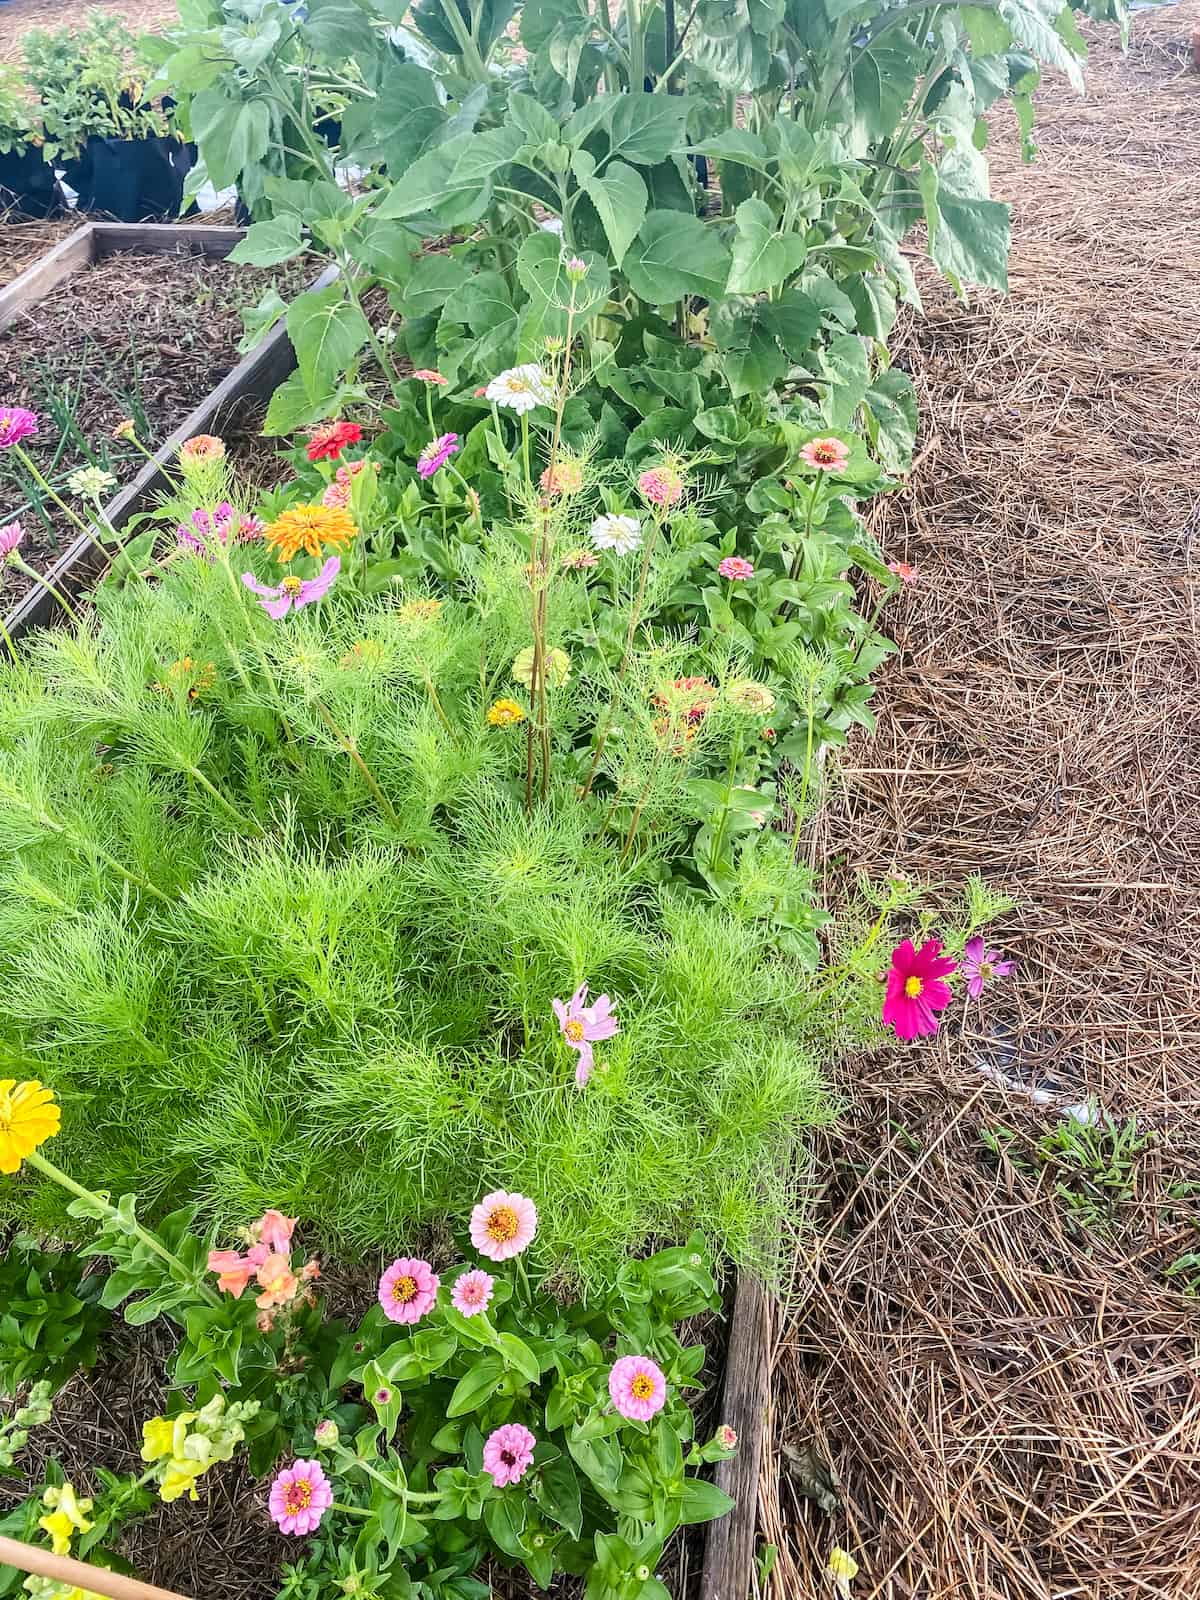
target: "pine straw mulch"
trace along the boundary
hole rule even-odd
[[[775,1356],[774,1439],[762,1471],[762,1535],[782,1548],[769,1593],[783,1600],[832,1592],[825,1565],[838,1544],[861,1563],[854,1600],[1183,1600],[1200,1592],[1200,1316],[1164,1269],[1200,1244],[1195,1189],[1200,1173],[1200,768],[1196,559],[1200,552],[1200,204],[1200,77],[1186,68],[1200,0],[1137,17],[1127,59],[1109,30],[1094,29],[1086,102],[1056,83],[1039,95],[1039,162],[1022,169],[1008,127],[993,132],[994,192],[1016,202],[1010,297],[978,293],[964,307],[924,273],[927,318],[909,320],[896,346],[918,387],[925,435],[918,470],[877,515],[880,540],[919,571],[892,624],[901,652],[879,687],[879,732],[845,752],[821,826],[820,851],[837,880],[902,872],[952,893],[971,872],[1013,896],[1017,907],[993,930],[1019,969],[938,1043],[846,1063],[839,1076],[846,1114],[816,1152],[829,1177]],[[1065,1167],[1036,1160],[1035,1143],[1085,1097],[1152,1136],[1104,1223],[1081,1228],[1055,1185],[1078,1188]],[[1017,1132],[1006,1154],[992,1157],[979,1133],[1003,1123]]]
[[[0,61],[20,62],[22,38],[30,28],[55,28],[82,24],[90,10],[101,10],[123,20],[132,31],[157,31],[178,18],[177,0],[5,0],[0,5]]]

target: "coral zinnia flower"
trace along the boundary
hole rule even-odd
[[[681,715],[684,722],[694,726],[703,720],[717,694],[716,686],[704,676],[688,676],[674,680],[660,693],[652,696],[652,704],[677,716]]]
[[[426,480],[433,476],[460,448],[458,433],[447,433],[435,438],[422,449],[418,457],[417,468],[418,475]]]
[[[36,435],[38,431],[38,419],[35,413],[24,407],[0,407],[0,449],[6,449]]]
[[[583,983],[566,1003],[556,998],[552,1000],[552,1006],[559,1021],[562,1034],[569,1047],[578,1052],[575,1080],[577,1089],[581,1089],[588,1083],[594,1064],[592,1043],[606,1040],[619,1033],[619,1025],[613,1013],[614,1006],[607,994],[599,995],[591,1005],[587,1004],[589,984]]]
[[[524,709],[515,701],[503,698],[496,700],[486,713],[486,720],[491,726],[504,727],[511,726],[525,719]]]
[[[493,1294],[494,1278],[481,1269],[474,1269],[459,1277],[451,1289],[451,1304],[463,1315],[468,1317],[486,1312]]]
[[[748,581],[754,574],[754,568],[751,562],[738,556],[730,556],[723,559],[718,565],[718,573],[723,577],[732,581]]]
[[[324,546],[343,547],[355,537],[357,530],[351,517],[344,509],[308,504],[303,504],[285,511],[266,529],[265,540],[278,561],[287,563],[302,551],[316,559],[321,559]]]
[[[942,980],[956,970],[956,964],[952,959],[941,956],[942,942],[931,938],[917,951],[910,940],[903,941],[893,951],[882,1015],[882,1022],[893,1027],[897,1037],[905,1040],[937,1034],[938,1025],[935,1014],[947,1006],[952,998],[950,987]]]
[[[273,1481],[269,1497],[270,1514],[283,1533],[291,1535],[307,1535],[316,1530],[333,1501],[333,1490],[319,1461],[298,1459],[279,1473]]]
[[[902,583],[907,584],[914,582],[917,576],[916,569],[907,562],[899,561],[894,561],[887,564],[887,570],[892,574],[900,579]]]
[[[758,717],[769,715],[775,708],[777,702],[774,693],[765,686],[750,680],[740,680],[727,688],[727,699],[736,709]]]
[[[205,462],[218,462],[224,460],[226,455],[226,446],[219,437],[208,435],[198,435],[189,439],[182,444],[179,451],[179,460],[182,465],[190,465]]]
[[[640,474],[637,481],[639,489],[648,502],[660,508],[667,508],[678,502],[684,491],[684,479],[676,467],[668,463],[648,469]]]
[[[662,1409],[666,1400],[666,1377],[655,1362],[647,1357],[633,1355],[620,1358],[611,1369],[608,1382],[610,1397],[615,1408],[622,1416],[633,1420],[648,1421]]]
[[[448,385],[449,380],[437,370],[431,369],[417,369],[412,374],[413,379],[433,386],[444,386]]]
[[[540,477],[540,486],[546,495],[557,496],[569,496],[576,493],[582,488],[584,479],[582,462],[572,457],[564,457],[557,460],[545,468]]]
[[[397,619],[406,624],[421,624],[433,622],[442,610],[444,602],[430,598],[420,598],[405,602],[398,608]]]
[[[472,1244],[482,1254],[495,1261],[503,1261],[523,1252],[533,1240],[537,1227],[537,1211],[533,1201],[519,1194],[495,1191],[484,1198],[472,1211],[469,1228]]]
[[[522,1424],[508,1423],[494,1430],[485,1442],[483,1454],[483,1469],[491,1474],[495,1488],[501,1488],[520,1481],[532,1463],[536,1441],[534,1435]]]
[[[340,557],[329,557],[316,577],[304,581],[291,574],[275,587],[264,585],[248,572],[242,575],[243,584],[262,598],[259,602],[266,613],[274,619],[281,619],[290,609],[303,607],[321,599],[331,587],[340,569]]]
[[[313,462],[325,459],[338,459],[345,448],[360,441],[364,432],[359,424],[343,421],[336,421],[316,428],[309,438],[306,450],[307,458]]]
[[[576,549],[565,554],[562,558],[562,565],[564,569],[571,571],[583,571],[593,569],[599,564],[599,557],[593,552],[583,549]]]
[[[436,1301],[440,1280],[426,1261],[416,1258],[397,1258],[383,1274],[378,1284],[378,1299],[386,1317],[393,1322],[411,1324],[432,1309]]]
[[[1009,976],[1015,964],[1012,960],[1002,960],[998,951],[986,949],[984,938],[976,936],[966,942],[961,969],[967,980],[967,993],[973,1000],[980,997],[986,984],[993,978]]]
[[[0,1173],[16,1174],[24,1160],[44,1142],[58,1133],[61,1125],[61,1112],[52,1092],[37,1080],[27,1080],[19,1083],[13,1079],[0,1079]]]
[[[815,438],[802,447],[799,453],[802,460],[815,470],[828,472],[841,471],[845,466],[849,458],[849,448],[841,439],[831,436]]]

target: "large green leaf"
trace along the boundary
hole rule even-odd
[[[280,436],[290,434],[302,427],[329,415],[336,388],[332,386],[320,395],[311,395],[301,371],[295,371],[274,391],[269,404],[262,431],[265,436]]]
[[[1038,58],[1064,72],[1075,89],[1081,94],[1085,91],[1079,56],[1068,46],[1057,27],[1058,16],[1064,8],[1054,0],[997,0],[996,10],[1011,31],[1014,40],[1025,47]]]
[[[310,396],[314,398],[333,387],[367,340],[370,330],[363,314],[347,297],[342,284],[334,284],[324,289],[310,291],[298,297],[289,308],[287,318],[288,333],[296,353],[299,369]]]
[[[836,429],[848,429],[853,426],[856,414],[870,384],[870,374],[866,349],[861,338],[853,334],[842,334],[831,341],[821,353],[821,365],[829,384],[822,389],[823,411],[830,425]]]
[[[724,294],[730,266],[729,254],[716,232],[695,216],[673,211],[653,211],[648,214],[622,265],[635,294],[651,304],[664,305],[692,294],[712,299]]]
[[[506,281],[500,273],[492,270],[483,270],[469,277],[447,296],[442,313],[443,321],[466,323],[476,335],[512,321],[516,315]]]
[[[468,267],[457,258],[434,252],[421,258],[404,288],[401,308],[407,318],[426,316],[439,311],[453,292],[466,283],[470,275]]]
[[[400,174],[411,164],[446,117],[438,101],[436,81],[430,71],[411,62],[388,62],[373,96],[350,103],[342,118],[341,146],[345,157],[367,165],[385,157],[390,172]]]
[[[790,357],[797,361],[803,359],[821,332],[821,308],[811,296],[797,289],[788,289],[779,299],[761,304],[757,309],[758,319],[779,342]]]
[[[232,263],[260,267],[266,267],[286,262],[302,252],[305,246],[299,219],[290,215],[284,215],[250,225],[245,236],[227,257]]]
[[[572,165],[574,173],[581,187],[592,201],[604,227],[614,262],[619,267],[644,221],[648,203],[648,195],[645,182],[634,168],[619,160],[607,163],[603,176],[596,177],[594,159],[586,150],[575,150]]]
[[[461,133],[426,153],[396,180],[375,214],[382,219],[414,218],[430,212],[444,224],[475,221],[490,204],[492,176],[496,168],[510,159],[525,138],[519,129],[509,128],[483,134]]]
[[[620,159],[642,165],[656,165],[683,148],[689,103],[684,96],[639,92],[598,96],[583,105],[571,118],[563,132],[565,141],[578,148],[600,129],[607,135],[608,149],[597,158]]]
[[[559,124],[555,117],[531,95],[514,91],[509,94],[509,117],[513,124],[525,134],[528,140],[537,145],[559,141]]]
[[[798,235],[777,233],[773,210],[764,200],[754,198],[745,200],[736,210],[736,232],[732,249],[732,262],[727,288],[729,294],[749,295],[774,289],[786,282],[802,265],[806,255],[805,241]]]
[[[895,472],[906,470],[911,464],[918,426],[917,403],[911,379],[898,369],[892,368],[880,374],[865,394],[863,404],[867,415],[869,435],[885,468]]]
[[[364,62],[370,60],[382,44],[381,36],[373,29],[367,16],[354,0],[305,0],[303,28],[306,43],[314,52],[340,65],[348,61]]]
[[[271,142],[271,112],[266,100],[231,99],[222,87],[216,86],[197,94],[191,104],[192,131],[211,180],[218,189],[234,185],[245,170],[254,167],[266,154]]]
[[[525,239],[516,258],[518,275],[536,309],[552,314],[546,323],[547,331],[561,332],[565,324],[568,308],[573,308],[573,319],[576,326],[601,310],[609,298],[611,283],[607,266],[597,252],[583,251],[580,256],[588,270],[581,282],[573,282],[567,275],[561,243],[555,235],[539,230]]]

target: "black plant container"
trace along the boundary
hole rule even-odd
[[[0,155],[0,212],[17,219],[41,220],[59,215],[65,208],[53,168],[46,162],[40,150],[32,147]]]
[[[78,210],[83,213],[107,216],[124,223],[175,219],[180,212],[185,177],[192,163],[188,147],[177,139],[158,135],[133,141],[95,134],[88,139],[79,158],[65,165],[65,182],[78,193]]]

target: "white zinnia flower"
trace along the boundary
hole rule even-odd
[[[73,494],[81,497],[98,499],[109,490],[116,486],[117,479],[110,473],[92,464],[75,470],[67,479],[67,485]]]
[[[511,409],[520,414],[529,412],[538,404],[551,405],[553,401],[553,387],[550,379],[539,365],[531,363],[503,371],[487,385],[486,397],[497,404]]]
[[[614,551],[617,555],[626,555],[638,549],[642,541],[640,522],[638,518],[626,515],[603,515],[596,518],[589,531],[589,536],[595,548]]]
[[[564,226],[562,218],[550,217],[543,220],[538,224],[541,230],[549,232],[558,236],[562,236]]]

